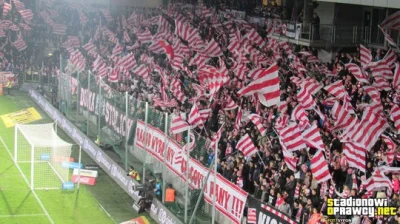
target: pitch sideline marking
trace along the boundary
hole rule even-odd
[[[6,150],[11,158],[13,162],[16,166],[23,178],[28,186],[29,188],[29,183],[24,174],[19,166],[15,161],[11,153],[11,152],[8,147],[3,140],[1,136],[0,139],[0,140],[3,145],[6,149]],[[49,220],[51,224],[54,224],[54,222],[50,216],[47,210],[34,190],[31,191],[34,196],[38,202],[40,206]]]
[[[44,216],[47,214],[20,214],[18,215],[0,215],[0,218],[4,218],[17,217],[33,217],[40,216]]]

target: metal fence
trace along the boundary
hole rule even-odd
[[[195,141],[194,147],[189,153],[190,158],[194,158],[206,167],[210,167],[211,163],[206,145],[206,139],[192,130],[176,135],[171,134],[169,130],[171,119],[171,115],[156,109],[148,103],[136,99],[126,93],[117,92],[113,89],[117,86],[110,86],[87,71],[58,75],[58,91],[56,104],[61,112],[83,132],[96,142],[100,142],[106,153],[128,171],[131,166],[141,174],[141,181],[161,184],[162,194],[157,196],[162,202],[166,187],[171,185],[176,191],[176,202],[163,204],[176,216],[185,223],[189,223],[190,217],[194,218],[194,223],[211,223],[212,206],[201,197],[197,212],[194,213],[196,203],[202,189],[193,189],[188,186],[187,181],[167,167],[165,160],[155,158],[147,151],[135,146],[136,127],[139,122],[143,122],[147,128],[157,129],[165,138],[166,147],[172,143],[184,146],[191,138],[191,142]],[[220,223],[230,223],[229,219],[225,217],[217,211],[216,220]],[[188,169],[185,175],[187,179]]]

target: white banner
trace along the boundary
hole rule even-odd
[[[237,186],[219,175],[217,175],[216,192],[216,206],[219,211],[236,223],[240,223],[242,218],[244,208],[246,203],[247,193]],[[135,145],[147,151],[160,161],[164,162],[164,157],[165,135],[162,131],[150,125],[147,126],[147,134],[145,131],[145,123],[138,120],[137,124],[135,140]],[[177,144],[173,139],[168,139],[169,143],[165,153],[166,166],[184,181],[185,181],[186,165],[186,155],[181,146]],[[190,167],[189,175],[190,187],[196,189],[201,189],[201,184],[204,182],[208,172],[208,168],[204,166],[194,159],[190,159],[189,165]],[[206,183],[206,186],[204,192],[204,198],[208,203],[212,204],[213,199],[214,175],[210,173],[210,176]]]
[[[79,176],[80,174],[80,176],[89,177],[97,178],[98,174],[98,171],[94,170],[80,169],[81,170],[77,169],[74,169],[73,171],[73,175]]]

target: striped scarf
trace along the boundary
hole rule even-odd
[[[332,198],[334,194],[335,190],[335,186],[332,184],[329,189],[329,197]]]
[[[300,192],[300,186],[302,185],[298,184],[297,183],[295,190],[294,198],[296,199],[299,198]]]

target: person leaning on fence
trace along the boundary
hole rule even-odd
[[[140,181],[141,180],[140,175],[131,165],[128,175],[129,176],[137,181]]]
[[[161,187],[161,183],[159,178],[157,178],[156,181],[156,183],[154,191],[157,198],[161,199],[161,194],[162,192]]]

